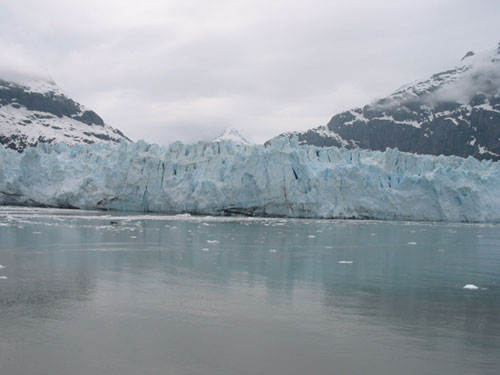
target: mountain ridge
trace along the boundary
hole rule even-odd
[[[240,134],[236,128],[226,128],[222,133],[211,141],[212,142],[231,141],[235,143],[236,144],[246,145],[248,146],[253,144]]]
[[[454,68],[432,75],[428,78],[415,81],[400,87],[388,96],[361,107],[354,108],[334,115],[326,125],[301,132],[289,132],[279,135],[289,137],[297,136],[300,144],[308,144],[323,147],[333,146],[383,151],[387,148],[397,148],[402,151],[420,154],[470,156],[480,159],[500,160],[500,42],[497,47],[480,53],[468,52]]]
[[[54,143],[65,142],[69,144],[85,143],[90,144],[98,142],[117,143],[131,140],[120,131],[106,124],[98,114],[70,98],[60,89],[52,79],[46,78],[13,79],[0,77],[0,144],[20,152],[30,146],[34,146],[40,143]]]

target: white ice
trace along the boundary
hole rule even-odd
[[[225,141],[185,145],[179,142],[163,147],[142,142],[116,145],[101,144],[69,146],[62,144],[52,146],[44,144],[20,153],[0,147],[0,205],[23,205],[144,212],[162,212],[173,214],[275,216],[317,218],[342,218],[468,222],[500,222],[500,164],[471,158],[420,156],[389,149],[383,152],[299,146],[296,138],[277,138],[268,146],[257,145],[248,146]]]
[[[479,287],[473,284],[467,284],[462,288],[464,289],[475,290],[479,289]]]

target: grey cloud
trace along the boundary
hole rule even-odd
[[[33,79],[42,79],[49,80],[50,76],[46,69],[45,69],[38,64],[34,62],[35,60],[32,56],[19,45],[13,44],[0,39],[0,49],[2,52],[2,57],[0,60],[0,79],[12,80]]]
[[[500,27],[496,19],[500,5],[492,1],[475,2],[444,0],[402,1],[391,0],[379,1],[357,0],[347,2],[320,0],[233,1],[223,0],[207,2],[190,0],[156,1],[43,1],[27,0],[0,4],[1,35],[13,45],[19,45],[46,66],[53,77],[71,96],[97,111],[109,123],[132,137],[165,144],[178,139],[188,142],[210,138],[227,126],[237,127],[247,138],[261,142],[284,131],[301,130],[324,124],[335,112],[364,104],[389,93],[402,84],[451,67],[467,50],[488,48],[497,43]]]
[[[475,65],[465,73],[464,78],[452,84],[445,88],[443,88],[432,94],[429,100],[431,104],[441,102],[452,101],[456,101],[464,103],[468,103],[476,93],[480,92],[489,95],[497,93],[500,86],[500,75],[498,69],[498,61],[500,58],[500,54],[496,59],[496,63],[490,59],[485,60]]]

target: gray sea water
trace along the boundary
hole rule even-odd
[[[83,211],[0,207],[0,375],[154,374],[269,374],[384,374],[500,374],[500,226],[366,221],[292,220],[143,215]],[[476,285],[478,289],[463,289],[466,284]]]

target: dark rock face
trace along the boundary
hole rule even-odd
[[[6,147],[17,150],[21,152],[27,147],[43,142],[50,143],[62,142],[73,143],[85,143],[89,144],[99,142],[117,143],[130,140],[121,132],[105,124],[101,117],[97,115],[94,111],[88,110],[64,94],[53,82],[40,80],[21,82],[14,82],[0,79],[0,143]]]
[[[4,105],[11,103],[17,108],[24,107],[31,111],[37,111],[50,113],[58,117],[66,116],[77,120],[89,125],[96,125],[103,126],[104,122],[94,111],[82,111],[80,105],[71,99],[63,95],[57,94],[53,92],[43,93],[39,93],[26,91],[23,86],[10,83],[0,79],[0,103]]]
[[[299,143],[320,146],[333,146],[351,148],[359,148],[384,151],[387,147],[396,148],[402,151],[421,154],[471,156],[481,159],[500,160],[500,49],[481,54],[467,53],[463,58],[462,65],[450,70],[433,75],[428,79],[403,87],[387,97],[360,108],[356,108],[333,116],[327,125],[304,132],[288,133],[284,136],[298,136]]]

